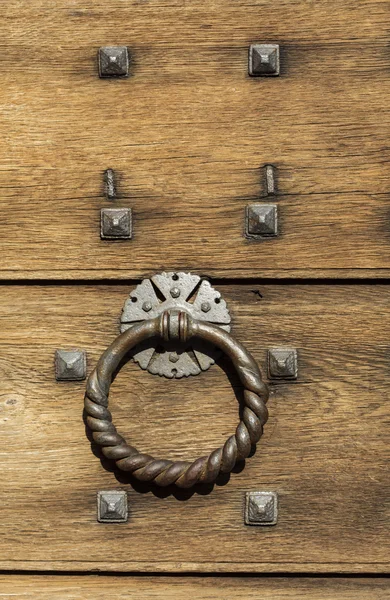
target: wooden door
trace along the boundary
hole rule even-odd
[[[388,160],[390,72],[388,0],[310,2],[257,0],[245,2],[186,0],[131,2],[10,0],[1,15],[0,218],[0,370],[0,571],[0,598],[172,598],[190,594],[195,598],[388,598],[389,545],[388,406],[390,339],[390,213]],[[231,335],[252,354],[270,391],[269,418],[255,452],[215,483],[185,490],[141,481],[117,468],[93,442],[83,411],[85,376],[91,374],[104,350],[119,336],[122,306],[142,282],[160,272],[191,273],[209,282],[229,308]],[[110,409],[118,431],[142,452],[173,461],[193,460],[220,446],[235,430],[241,413],[242,385],[229,360],[222,356],[208,369],[185,378],[155,376],[130,359],[124,362],[110,389]],[[274,77],[248,74],[248,48],[259,43],[278,47],[280,72]],[[266,526],[250,526],[246,512],[250,493],[272,493],[278,508]],[[123,47],[128,54],[128,76],[99,77],[99,48]],[[99,492],[120,492],[128,508],[120,522],[101,522],[98,517]],[[56,351],[81,351],[81,375],[60,377],[55,365]],[[273,350],[291,350],[295,369],[275,374],[270,366]],[[250,228],[251,219],[270,228],[261,234]]]

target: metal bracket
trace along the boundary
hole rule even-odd
[[[194,319],[218,325],[226,331],[230,332],[230,314],[225,301],[219,292],[212,287],[210,283],[197,275],[181,272],[162,272],[142,281],[131,293],[124,306],[121,318],[121,332],[125,331],[137,323],[160,316],[163,312],[174,309],[186,312]],[[221,354],[217,349],[209,347],[200,340],[193,340],[187,344],[165,341],[159,341],[158,345],[149,340],[138,346],[133,355],[134,361],[151,373],[170,378],[180,378],[198,374],[208,369]]]

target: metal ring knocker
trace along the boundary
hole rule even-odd
[[[135,325],[120,335],[102,355],[95,369],[88,379],[84,405],[87,416],[87,423],[93,434],[93,439],[102,449],[104,456],[115,461],[118,468],[130,473],[140,481],[153,482],[159,486],[166,486],[174,484],[181,488],[189,488],[199,483],[214,483],[220,473],[230,473],[237,462],[248,457],[252,447],[261,437],[268,415],[266,404],[268,397],[268,388],[262,380],[260,370],[251,354],[226,331],[217,326],[194,319],[184,311],[168,310],[158,317]],[[197,459],[193,462],[162,460],[140,452],[134,447],[129,445],[117,431],[108,408],[108,396],[113,374],[124,357],[134,346],[153,337],[169,341],[175,340],[185,342],[192,338],[200,338],[216,346],[230,358],[244,388],[244,409],[235,434],[228,438],[223,447],[214,450],[209,455]]]

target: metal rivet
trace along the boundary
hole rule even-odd
[[[98,58],[99,74],[100,78],[124,77],[128,77],[129,73],[129,54],[127,46],[109,46],[107,47],[101,47],[98,52]]]
[[[201,304],[201,308],[202,312],[206,313],[210,311],[211,310],[211,306],[209,302],[202,302]]]
[[[105,187],[106,191],[106,196],[108,200],[112,200],[116,198],[115,176],[114,170],[112,169],[107,169],[104,174]]]
[[[245,525],[259,525],[263,526],[274,525],[277,523],[278,511],[278,498],[276,492],[246,492],[245,517]]]
[[[279,76],[280,72],[280,50],[278,44],[252,44],[249,49],[249,75],[254,76]]]
[[[277,222],[277,205],[273,204],[252,204],[246,206],[246,235],[253,238],[264,237],[274,237],[278,235]]]
[[[169,361],[173,363],[174,363],[178,362],[179,358],[179,355],[175,352],[173,352],[169,354]]]
[[[268,350],[268,367],[269,377],[273,379],[297,379],[298,375],[298,361],[297,350],[293,348],[273,348]]]
[[[173,287],[172,289],[171,287],[170,293],[173,298],[178,298],[180,295],[180,289],[177,287]]]
[[[103,208],[101,211],[101,239],[131,239],[132,235],[132,212],[130,208]]]
[[[80,381],[86,379],[86,351],[74,350],[69,351],[58,349],[55,354],[55,376],[57,381]]]
[[[265,165],[265,187],[266,195],[270,196],[275,195],[276,191],[275,174],[275,168],[271,165]]]
[[[105,523],[115,523],[126,522],[128,518],[128,507],[127,492],[120,490],[114,490],[112,491],[99,491],[97,495],[98,521]]]
[[[142,309],[146,312],[150,312],[152,308],[152,305],[150,301],[145,301],[142,306]]]

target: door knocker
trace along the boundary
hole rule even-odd
[[[262,380],[260,369],[251,354],[229,334],[230,317],[225,302],[209,282],[195,275],[181,273],[163,273],[143,281],[131,294],[123,309],[121,324],[122,332],[101,356],[96,367],[88,379],[84,403],[87,423],[92,432],[93,439],[100,447],[105,457],[114,461],[119,469],[130,473],[140,481],[153,482],[159,486],[175,485],[181,488],[189,488],[199,483],[214,483],[220,473],[230,473],[236,463],[248,457],[253,446],[260,440],[268,415],[266,404],[268,397],[268,388]],[[159,459],[140,452],[128,443],[117,431],[108,408],[108,396],[113,375],[127,353],[138,346],[134,358],[140,365],[151,372],[172,378],[193,375],[208,368],[215,361],[204,353],[204,342],[226,354],[230,358],[244,389],[244,406],[241,419],[234,434],[227,439],[223,446],[192,462]],[[190,360],[196,365],[191,368]]]

